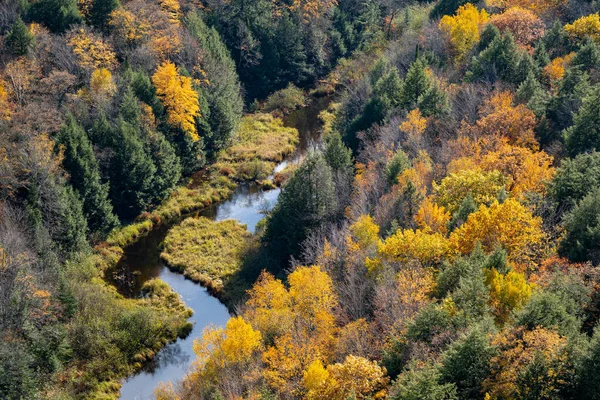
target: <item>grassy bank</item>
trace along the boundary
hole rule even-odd
[[[191,309],[187,308],[178,295],[163,281],[156,279],[146,282],[143,288],[144,297],[139,299],[130,299],[122,297],[112,286],[104,282],[99,275],[97,265],[104,256],[98,253],[94,255],[83,255],[76,261],[69,263],[66,267],[70,278],[65,289],[71,301],[78,306],[78,312],[65,326],[65,333],[69,343],[72,360],[66,367],[54,374],[52,388],[44,397],[51,398],[62,398],[117,399],[122,379],[140,369],[143,363],[152,359],[161,348],[180,337],[187,335],[193,326],[186,320],[192,315]],[[101,262],[111,262],[104,258]]]
[[[285,127],[282,120],[269,114],[253,114],[245,116],[234,138],[234,144],[220,153],[218,159],[213,168],[221,174],[237,181],[254,181],[264,179],[272,173],[277,163],[281,162],[287,156],[293,153],[299,141],[299,135],[297,129]]]
[[[245,226],[233,220],[228,220],[217,222],[203,217],[199,218],[189,218],[170,230],[164,242],[164,249],[160,256],[170,267],[178,270],[192,280],[199,283],[208,288],[217,295],[222,294],[223,288],[230,277],[239,272],[242,266],[244,255],[252,244],[252,236]]]

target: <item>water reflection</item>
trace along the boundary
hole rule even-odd
[[[121,387],[121,398],[129,400],[144,400],[153,398],[153,392],[159,382],[176,381],[184,377],[195,357],[193,350],[193,341],[201,335],[203,329],[208,325],[224,326],[229,317],[227,308],[200,286],[186,279],[180,274],[172,272],[164,265],[160,258],[161,246],[171,226],[159,225],[145,237],[125,249],[122,258],[113,270],[107,272],[106,277],[122,295],[129,297],[139,297],[144,282],[157,277],[168,283],[175,292],[179,293],[186,305],[195,312],[190,319],[194,326],[189,336],[168,345],[160,351],[152,362],[147,363],[139,373],[128,378]],[[276,204],[281,189],[264,191],[254,185],[240,185],[234,192],[230,199],[215,205],[199,214],[217,221],[234,219],[247,226],[249,231],[254,232],[257,224],[264,216],[265,212],[272,209]],[[281,172],[289,163],[299,162],[307,149],[318,146],[320,127],[318,115],[328,104],[329,98],[314,99],[310,106],[290,113],[284,120],[286,126],[298,128],[300,135],[299,151],[288,161],[281,162],[273,173]],[[201,171],[195,179],[199,182],[203,179]]]
[[[180,339],[161,350],[153,361],[144,365],[143,369],[137,374],[132,376],[125,381],[121,389],[121,399],[138,400],[152,399],[154,390],[159,382],[176,381],[181,379],[188,371],[191,364],[195,358],[193,347],[194,339],[200,336],[204,327],[211,325],[224,326],[230,316],[226,307],[215,298],[209,295],[205,289],[189,280],[185,279],[181,274],[172,272],[161,264],[158,277],[168,283],[175,291],[179,293],[186,305],[194,310],[194,314],[189,320],[195,325],[192,332],[186,339]]]

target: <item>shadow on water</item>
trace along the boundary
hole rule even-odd
[[[124,249],[124,254],[113,270],[107,271],[106,279],[115,286],[122,295],[133,298],[139,297],[144,283],[153,278],[159,278],[168,283],[194,313],[190,320],[194,327],[187,337],[165,346],[152,361],[145,364],[141,371],[125,380],[121,389],[121,398],[129,400],[151,399],[155,388],[161,382],[180,380],[187,372],[195,357],[193,350],[193,341],[201,335],[204,328],[210,325],[224,326],[230,316],[227,307],[209,294],[205,288],[188,280],[181,274],[169,270],[160,258],[161,246],[170,228],[179,222],[158,225],[146,236]],[[181,218],[201,215],[216,221],[232,219],[247,225],[248,230],[254,233],[257,223],[263,218],[265,213],[274,207],[280,192],[280,188],[264,191],[252,184],[244,184],[238,186],[229,199],[208,208],[199,213],[186,215]],[[297,153],[291,159],[278,165],[275,172],[281,171],[290,162],[294,162],[300,159],[307,149],[314,148],[318,142],[321,127],[318,115],[329,104],[329,97],[313,98],[309,106],[292,112],[284,118],[284,125],[298,129],[301,137]],[[257,274],[259,270],[241,272],[238,280],[232,280],[231,285],[239,283],[245,285]],[[245,288],[230,288],[242,291]]]

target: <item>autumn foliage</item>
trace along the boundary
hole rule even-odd
[[[156,87],[157,96],[160,98],[167,111],[169,118],[169,123],[180,128],[191,136],[194,141],[199,139],[195,123],[195,119],[200,116],[200,109],[198,97],[198,93],[192,88],[192,79],[186,76],[181,76],[178,68],[172,62],[166,62],[159,66],[152,78],[153,83]]]

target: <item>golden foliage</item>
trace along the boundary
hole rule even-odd
[[[436,193],[436,197],[437,203],[444,207],[448,212],[453,213],[457,211],[463,199],[470,193],[477,205],[490,205],[496,200],[501,189],[504,188],[505,179],[501,173],[495,170],[487,172],[480,169],[465,169],[455,173],[451,173],[444,178],[439,185],[434,183],[433,186]]]
[[[194,351],[197,356],[195,363],[196,370],[189,380],[202,383],[202,380],[216,379],[224,369],[236,365],[241,365],[248,364],[253,356],[262,348],[262,337],[260,332],[253,329],[251,325],[244,321],[243,318],[238,316],[230,319],[227,323],[225,329],[221,328],[209,327],[205,329],[201,339],[194,342]]]
[[[427,119],[423,117],[419,109],[415,108],[409,112],[405,120],[399,127],[400,130],[412,136],[417,137],[421,136],[427,127]]]
[[[200,116],[200,109],[198,97],[198,93],[192,88],[192,79],[188,77],[180,75],[179,69],[171,61],[166,61],[160,66],[152,77],[152,81],[156,89],[158,97],[160,98],[167,111],[169,123],[174,126],[179,127],[191,136],[195,142],[199,139],[196,128],[195,122],[195,118]]]
[[[386,371],[374,361],[370,361],[362,357],[348,355],[343,363],[338,363],[324,367],[320,360],[316,360],[309,365],[305,371],[303,381],[307,400],[344,400],[352,396],[357,399],[378,398],[385,397],[386,393],[385,387],[390,379],[386,377]]]
[[[73,51],[77,56],[82,67],[88,69],[101,69],[99,68],[112,69],[118,65],[113,48],[99,37],[94,36],[82,28],[80,28],[70,32],[67,36],[68,44],[72,47]]]
[[[331,8],[338,4],[338,0],[293,0],[293,4],[288,8],[293,11],[297,10],[301,12],[306,21],[310,19],[310,18],[314,18],[319,16],[326,12]],[[284,2],[281,3],[285,4]]]
[[[500,204],[496,201],[490,207],[483,205],[474,213],[470,214],[466,222],[459,228],[452,232],[450,239],[454,248],[464,255],[472,252],[477,242],[480,241],[486,251],[492,251],[496,247],[500,245],[509,252],[509,258],[516,259],[523,256],[528,247],[540,243],[544,237],[541,227],[542,221],[540,217],[535,217],[522,205],[515,199],[510,198]]]
[[[249,298],[246,303],[248,310],[243,314],[247,320],[267,337],[273,337],[278,336],[289,330],[293,321],[292,308],[291,299],[287,290],[281,281],[276,279],[270,274],[263,271],[254,285],[248,292]]]
[[[488,399],[504,399],[521,398],[528,390],[519,379],[533,361],[543,362],[538,370],[544,375],[531,377],[544,379],[535,383],[536,388],[540,389],[539,398],[552,398],[557,389],[558,381],[563,363],[567,356],[565,352],[567,343],[567,339],[561,336],[556,332],[539,327],[529,332],[523,328],[513,328],[507,332],[503,331],[498,333],[491,343],[499,349],[498,354],[491,359],[491,375],[482,383]]]
[[[327,273],[321,270],[320,266],[313,266],[309,267],[299,267],[287,277],[290,285],[289,294],[294,306],[294,311],[297,316],[307,321],[314,320],[318,322],[323,322],[330,317],[323,314],[337,305],[337,299],[333,285],[333,282]]]
[[[530,10],[538,14],[542,14],[562,7],[567,4],[567,0],[486,0],[485,2],[486,6],[499,9],[504,10],[514,7],[519,7]]]
[[[447,233],[447,225],[451,218],[451,215],[444,206],[440,206],[434,202],[431,197],[427,197],[423,202],[414,217],[415,221],[420,228],[434,232],[438,232],[444,235]]]
[[[12,106],[9,101],[8,94],[6,87],[6,82],[0,78],[0,119],[5,120],[10,120],[12,111]]]
[[[106,97],[111,97],[115,94],[117,89],[115,84],[111,73],[108,69],[104,68],[100,68],[93,71],[90,82],[90,88],[93,93],[99,96]]]
[[[557,57],[553,59],[550,63],[543,68],[543,74],[549,79],[553,82],[557,81],[563,78],[567,67],[575,55],[575,53],[571,53],[562,57]]]
[[[379,244],[378,249],[380,254],[393,261],[406,263],[410,260],[415,259],[426,265],[436,264],[442,261],[443,258],[451,255],[451,247],[449,241],[443,235],[438,232],[432,233],[424,230],[400,229],[393,235],[387,238],[384,242]]]
[[[121,7],[115,10],[110,14],[109,25],[117,37],[125,38],[129,42],[133,42],[138,41],[145,37],[150,33],[151,27],[149,23],[136,17],[136,15],[127,9]]]
[[[458,8],[454,16],[445,15],[440,21],[439,26],[440,30],[448,35],[449,41],[458,60],[466,56],[471,49],[480,39],[480,28],[488,21],[489,17],[488,13],[484,10],[479,11],[473,4],[468,3]]]
[[[532,293],[532,288],[528,283],[523,274],[512,270],[505,275],[500,274],[495,268],[486,271],[486,283],[490,291],[490,304],[499,322],[505,322],[508,318],[511,311],[520,309],[529,299]]]
[[[495,136],[499,138],[505,137],[509,139],[510,143],[515,145],[537,149],[539,146],[535,137],[534,129],[536,125],[536,121],[535,114],[523,104],[512,106],[513,96],[511,92],[505,91],[501,91],[496,93],[485,102],[480,111],[481,116],[474,126],[462,125],[460,134],[477,138],[485,136]]]
[[[564,25],[564,28],[568,35],[573,39],[582,40],[586,37],[590,37],[599,44],[600,42],[600,15],[596,13],[584,16],[576,20],[571,24]]]
[[[178,0],[159,0],[160,5],[163,10],[168,14],[170,22],[176,25],[180,25],[180,5]]]
[[[357,245],[359,249],[366,249],[376,244],[379,240],[379,234],[380,228],[374,221],[370,215],[361,215],[355,223],[350,226],[351,240],[351,244]]]
[[[546,190],[546,183],[554,176],[555,170],[552,166],[553,157],[542,151],[534,151],[528,148],[510,145],[503,139],[492,151],[486,152],[474,150],[475,155],[471,157],[464,157],[453,160],[448,166],[448,170],[455,173],[464,169],[480,168],[485,171],[500,171],[505,178],[506,188],[513,196],[519,198],[529,192],[544,194]]]

